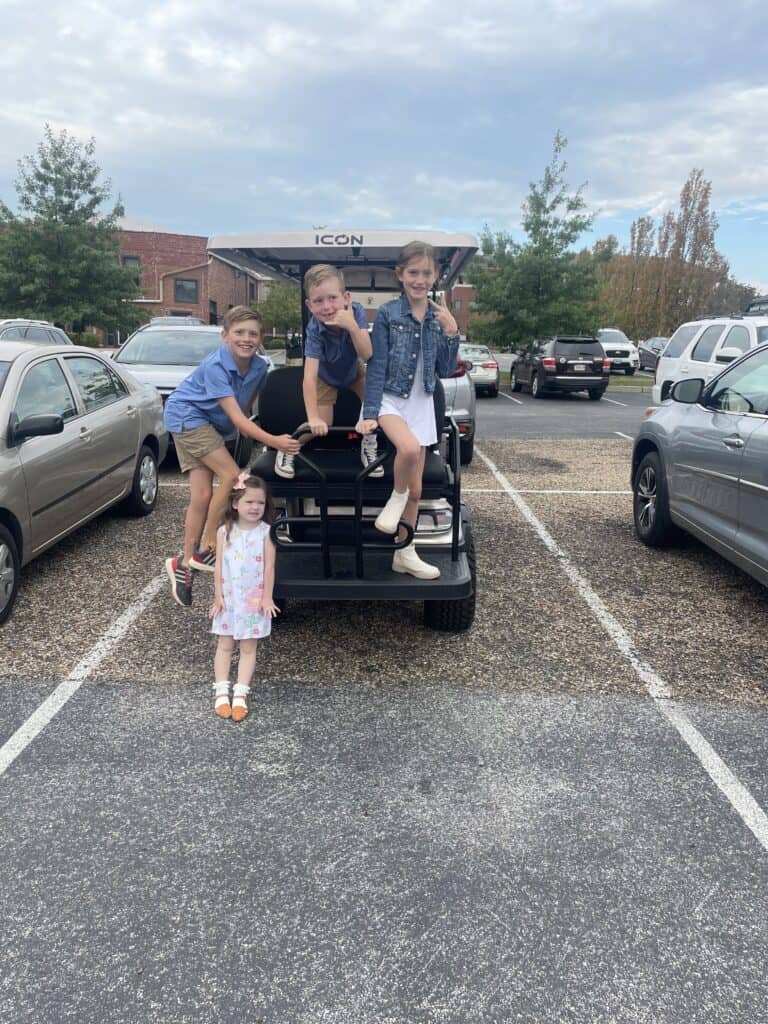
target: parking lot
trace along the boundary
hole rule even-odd
[[[651,396],[612,386],[600,404],[581,396],[536,400],[525,394],[479,400],[475,461],[463,473],[463,493],[473,512],[478,552],[478,618],[467,635],[430,634],[409,604],[292,605],[260,650],[252,716],[240,727],[213,718],[210,691],[213,646],[205,617],[213,585],[198,579],[191,611],[173,604],[161,574],[163,558],[177,549],[186,493],[175,466],[164,467],[158,510],[144,521],[107,514],[28,566],[13,617],[1,632],[0,787],[3,936],[0,1020],[350,1022],[767,1022],[768,868],[768,671],[765,648],[766,591],[693,539],[670,551],[647,550],[634,539],[628,477],[631,439]]]

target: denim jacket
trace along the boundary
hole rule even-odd
[[[372,333],[373,354],[367,364],[365,396],[363,406],[363,419],[374,419],[378,416],[384,392],[405,398],[409,396],[415,383],[414,378],[420,345],[423,358],[423,387],[427,393],[434,393],[436,376],[447,377],[456,368],[459,344],[459,334],[447,337],[436,318],[433,307],[429,306],[422,323],[414,317],[407,297],[403,294],[400,298],[385,303],[379,307]]]

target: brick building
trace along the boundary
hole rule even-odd
[[[460,283],[455,285],[446,292],[446,303],[453,313],[462,336],[467,337],[471,314],[470,306],[477,296],[473,285]]]
[[[152,316],[169,315],[192,315],[212,324],[220,323],[227,310],[237,304],[249,305],[263,301],[268,293],[270,278],[257,270],[235,265],[220,255],[208,254],[208,237],[174,233],[150,226],[136,226],[126,219],[120,232],[120,258],[123,265],[134,268],[139,276],[143,294],[136,302],[150,310]]]

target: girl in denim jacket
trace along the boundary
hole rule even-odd
[[[383,304],[378,311],[372,334],[373,354],[367,365],[366,388],[362,414],[357,430],[366,436],[381,427],[396,449],[394,465],[394,490],[374,523],[383,533],[396,534],[401,517],[416,528],[426,449],[436,444],[438,438],[433,401],[435,375],[448,376],[456,366],[459,343],[458,327],[454,318],[443,302],[437,303],[429,299],[429,292],[438,279],[434,248],[426,243],[414,240],[401,250],[394,270],[403,290],[400,298]],[[440,569],[423,561],[412,544],[394,553],[393,570],[423,579],[436,579]]]

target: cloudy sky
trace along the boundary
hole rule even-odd
[[[768,42],[762,0],[589,0],[387,0],[380,4],[351,0],[217,0],[136,0],[120,6],[101,0],[0,0],[4,39],[0,48],[0,196],[13,206],[17,158],[36,150],[45,122],[96,142],[97,160],[123,198],[129,218],[203,235],[266,229],[428,227],[478,232],[483,224],[515,230],[529,182],[542,176],[558,128],[568,137],[568,179],[573,186],[588,182],[585,196],[598,215],[592,237],[615,233],[624,244],[632,219],[673,205],[691,168],[700,167],[713,184],[713,204],[721,221],[717,241],[736,277],[768,289]]]

